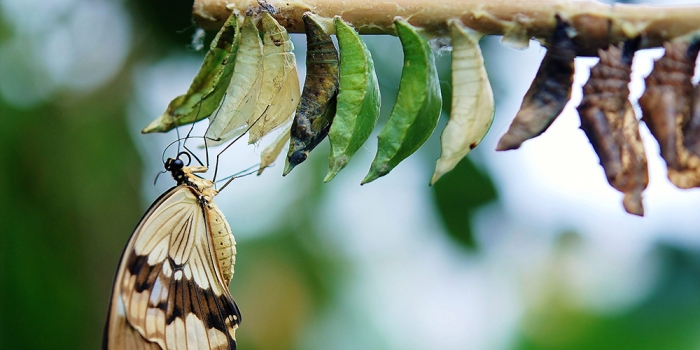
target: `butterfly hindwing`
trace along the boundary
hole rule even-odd
[[[240,322],[240,313],[228,289],[216,260],[210,232],[210,210],[217,210],[214,204],[203,200],[201,194],[196,188],[183,184],[168,191],[155,202],[138,225],[125,249],[117,274],[106,329],[104,349],[235,349],[235,330]]]

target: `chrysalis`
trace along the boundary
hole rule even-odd
[[[556,15],[557,23],[546,54],[534,79],[524,98],[521,106],[507,133],[500,139],[497,147],[499,151],[519,148],[523,142],[542,134],[554,121],[561,112],[570,98],[574,72],[574,60],[576,56],[575,44],[572,40],[572,34],[573,30],[567,22]]]
[[[252,125],[249,135],[249,143],[254,143],[271,131],[285,124],[290,123],[300,98],[300,90],[293,44],[285,28],[279,24],[269,13],[263,12],[261,20],[263,31],[262,82],[255,112],[248,121],[248,125]],[[261,119],[256,121],[257,117]]]
[[[201,67],[186,93],[177,97],[170,102],[165,113],[150,123],[147,127],[143,129],[142,133],[165,132],[182,125],[196,122],[210,115],[219,105],[230,82],[240,41],[239,31],[236,14],[232,13],[212,42],[210,48],[205,57]]]
[[[329,170],[324,182],[332,180],[348,163],[351,158],[369,137],[377,122],[381,103],[380,92],[371,54],[357,32],[346,22],[337,15],[334,19],[340,54],[340,78],[336,114],[328,135],[331,147],[331,153],[329,157]]]
[[[441,154],[437,162],[430,184],[433,185],[441,176],[450,171],[472,150],[480,143],[492,125],[495,108],[495,103],[491,86],[488,77],[479,43],[480,39],[483,35],[466,27],[458,20],[452,20],[449,25],[453,48],[452,57],[452,83],[453,87],[450,118],[441,136]]]
[[[406,19],[398,17],[394,21],[396,32],[402,44],[404,55],[404,62],[396,102],[386,123],[378,135],[378,145],[377,152],[368,173],[360,184],[365,184],[387,174],[401,162],[412,154],[425,143],[436,127],[441,112],[442,100],[439,78],[435,64],[435,59],[429,44],[416,27],[412,26]]]
[[[192,350],[236,348],[235,331],[241,321],[241,314],[227,287],[232,277],[236,251],[235,242],[228,223],[213,201],[217,191],[211,181],[200,178],[194,174],[206,172],[206,167],[187,167],[179,157],[165,161],[165,169],[171,173],[177,184],[158,198],[148,210],[135,229],[122,255],[114,284],[103,341],[103,350],[158,349],[183,349]]]
[[[330,37],[314,19],[312,14],[307,12],[303,16],[307,37],[307,55],[306,60],[307,70],[306,77],[300,103],[298,107],[292,124],[290,146],[288,152],[286,164],[283,175],[287,174],[296,166],[306,160],[308,155],[327,135],[332,121],[335,114],[337,89],[339,84],[339,64],[338,53]]]
[[[218,141],[209,144],[220,144],[242,134],[246,129],[248,120],[253,117],[262,84],[262,57],[263,53],[262,42],[257,29],[251,17],[246,17],[241,32],[241,42],[239,46],[232,77],[220,106],[209,116],[210,124],[205,136],[211,140]]]
[[[690,119],[683,129],[685,147],[696,156],[700,158],[700,84],[694,88],[692,99],[691,114]]]
[[[664,44],[666,50],[665,55],[654,63],[654,68],[646,79],[646,90],[639,100],[643,115],[642,119],[647,125],[659,144],[662,156],[667,163],[668,177],[678,188],[690,188],[700,186],[700,158],[691,152],[685,147],[683,129],[689,121],[693,88],[691,80],[700,43],[696,42],[691,43],[685,42],[668,43]]]
[[[591,69],[590,78],[583,88],[583,99],[578,109],[581,120],[581,126],[599,157],[610,185],[624,194],[623,205],[628,213],[643,216],[642,193],[648,183],[648,174],[646,156],[638,128],[638,123],[632,105],[628,100],[632,58],[639,42],[634,40],[625,43],[623,49],[617,46],[611,46],[606,50],[599,50],[600,62]]]

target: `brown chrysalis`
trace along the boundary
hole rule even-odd
[[[639,132],[638,123],[632,105],[628,100],[632,58],[640,40],[629,40],[621,47],[612,45],[606,50],[599,50],[600,61],[592,68],[589,80],[583,87],[583,100],[577,108],[581,119],[581,128],[586,134],[599,158],[610,185],[624,194],[623,205],[628,213],[643,216],[642,193],[648,183],[648,175],[646,155]]]
[[[690,119],[683,129],[684,141],[685,146],[694,156],[700,157],[700,84],[695,87],[692,96],[692,102]]]
[[[541,134],[550,126],[563,109],[570,98],[574,72],[574,59],[576,55],[576,48],[572,40],[574,29],[558,15],[556,15],[557,24],[548,46],[548,50],[534,79],[524,98],[520,108],[508,131],[500,140],[497,146],[497,151],[516,149],[525,141]]]
[[[697,40],[692,43],[686,42],[667,43],[663,45],[666,51],[664,56],[655,62],[653,70],[645,80],[646,84],[646,90],[639,100],[643,115],[642,119],[647,125],[659,144],[662,156],[667,163],[668,177],[678,188],[690,188],[700,186],[700,158],[686,148],[684,140],[684,128],[688,134],[694,129],[697,122],[689,123],[690,119],[693,86],[691,80],[694,70],[694,65],[700,44]],[[694,142],[696,138],[689,138],[689,141]]]
[[[335,114],[337,90],[339,83],[339,58],[338,53],[330,37],[312,17],[308,12],[302,16],[305,25],[307,37],[307,55],[306,59],[307,71],[301,99],[292,124],[290,145],[287,157],[287,163],[283,175],[287,174],[297,165],[303,162],[307,157],[310,151],[316,147],[327,135],[333,118]]]

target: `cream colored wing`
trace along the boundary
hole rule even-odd
[[[236,349],[235,332],[241,319],[239,310],[224,281],[212,249],[208,218],[204,207],[205,203],[196,189],[186,185],[180,185],[168,191],[157,200],[146,213],[132,235],[122,256],[115,281],[103,343],[103,349],[115,350],[122,349]]]

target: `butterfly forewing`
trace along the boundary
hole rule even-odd
[[[168,191],[157,200],[147,212],[132,235],[122,257],[115,281],[103,348],[111,349],[235,349],[235,331],[240,321],[240,313],[228,289],[228,283],[232,277],[235,245],[230,229],[223,216],[208,196],[204,196],[198,189],[187,184],[182,184]]]

